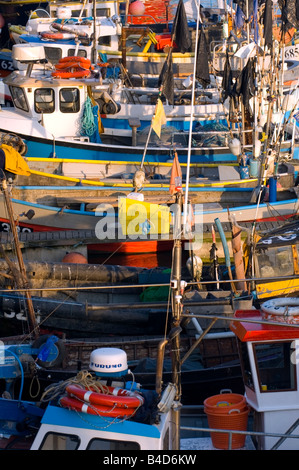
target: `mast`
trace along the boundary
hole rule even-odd
[[[191,110],[189,131],[188,150],[187,161],[186,180],[185,199],[184,203],[183,222],[183,226],[184,232],[186,229],[187,217],[188,199],[190,171],[191,154],[192,136],[192,126],[194,111],[194,105],[196,74],[196,68],[198,44],[199,32],[200,13],[199,4],[198,0],[195,0],[197,12],[196,34],[195,45],[194,59],[193,78],[192,84],[191,103]]]
[[[180,413],[181,385],[181,369],[180,346],[180,333],[181,329],[180,325],[182,309],[181,280],[182,247],[181,239],[182,229],[181,223],[182,209],[182,191],[178,191],[176,194],[176,207],[174,231],[173,267],[173,274],[171,284],[172,321],[171,328],[172,335],[171,336],[172,380],[176,387],[176,392],[175,401],[177,405],[172,411],[175,430],[173,442],[173,448],[179,450],[180,448]]]
[[[20,248],[18,234],[14,218],[12,206],[10,196],[8,192],[7,183],[5,177],[2,181],[2,192],[3,192],[9,216],[11,228],[15,245],[19,266],[20,271],[22,278],[22,282],[23,286],[19,286],[25,288],[25,294],[28,310],[28,318],[30,327],[30,331],[36,339],[39,335],[39,329],[36,321],[34,309],[32,299],[29,290],[29,285],[25,265],[23,259],[22,253]]]
[[[92,58],[92,63],[95,64],[97,63],[97,46],[96,27],[96,0],[93,0],[93,39]]]

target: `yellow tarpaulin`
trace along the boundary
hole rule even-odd
[[[4,152],[5,154],[5,170],[18,175],[30,176],[31,173],[28,165],[24,159],[20,154],[14,147],[4,144],[3,143],[0,147]]]
[[[169,207],[162,205],[140,201],[134,199],[124,198],[120,198],[118,206],[119,214],[119,221],[124,235],[142,235],[165,234],[169,234],[171,216]]]

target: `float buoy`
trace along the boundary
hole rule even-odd
[[[71,252],[73,253],[68,253],[63,257],[62,262],[66,263],[83,264],[88,264],[88,262],[85,256],[78,252]]]
[[[145,10],[145,5],[140,0],[136,0],[132,2],[131,2],[129,6],[129,14],[137,16],[140,16],[144,14]]]
[[[265,312],[272,315],[294,316],[299,315],[299,298],[277,298],[279,299],[274,299],[266,301],[261,305],[261,309]]]

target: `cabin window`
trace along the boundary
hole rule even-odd
[[[65,434],[49,432],[45,436],[40,446],[39,450],[75,450],[79,447],[80,441],[79,437],[77,435]]]
[[[99,37],[98,41],[98,45],[106,46],[110,46],[111,44],[111,36],[101,36],[103,37]]]
[[[96,17],[108,17],[108,19],[111,15],[111,12],[110,8],[96,8]]]
[[[55,64],[62,58],[62,49],[60,48],[52,47],[48,47],[44,46],[46,60],[47,59],[50,63]]]
[[[59,93],[60,112],[64,113],[76,113],[78,112],[80,108],[79,97],[79,92],[78,88],[62,88]]]
[[[34,104],[36,113],[53,113],[55,108],[55,105],[54,90],[50,88],[39,88],[41,89],[36,89],[34,95]]]
[[[77,56],[86,58],[87,56],[87,51],[82,49],[80,49],[76,52],[77,51],[73,48],[69,49],[68,48],[68,52],[67,54],[70,58],[71,57],[76,55]]]
[[[81,10],[78,10],[74,9],[76,10],[71,10],[71,16],[74,17],[79,17],[81,12]],[[88,16],[87,15],[87,11],[88,10],[84,9],[81,16],[84,17]]]
[[[29,111],[29,108],[27,100],[25,94],[24,89],[19,87],[11,86],[10,91],[14,105],[17,108],[27,112]]]
[[[244,385],[252,389],[254,388],[251,368],[247,344],[246,342],[242,342],[238,339],[238,345],[240,360],[242,373],[243,377]]]
[[[287,342],[269,343],[257,343],[253,344],[253,348],[259,384],[260,392],[274,392],[290,390],[296,390],[296,366],[292,358],[294,352],[292,340]]]
[[[108,450],[112,451],[113,450],[117,451],[128,450],[140,450],[140,446],[137,442],[129,441],[110,440],[94,438],[89,443],[87,447],[87,450]]]
[[[256,259],[258,271],[257,270],[258,275],[262,278],[266,278],[280,276],[286,276],[294,274],[294,267],[293,262],[292,249],[291,245],[287,246],[277,247],[272,247],[257,253]]]

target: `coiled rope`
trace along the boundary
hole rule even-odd
[[[108,394],[109,392],[108,387],[101,383],[99,380],[95,379],[89,371],[84,370],[79,372],[76,376],[61,382],[48,386],[45,390],[41,398],[41,402],[47,402],[53,400],[58,397],[62,395],[65,391],[66,387],[71,384],[77,384],[81,385],[85,388],[94,392]]]
[[[81,134],[84,135],[92,136],[95,132],[97,130],[94,118],[93,109],[92,103],[90,97],[87,97],[86,102],[85,100],[83,115],[81,127]]]

